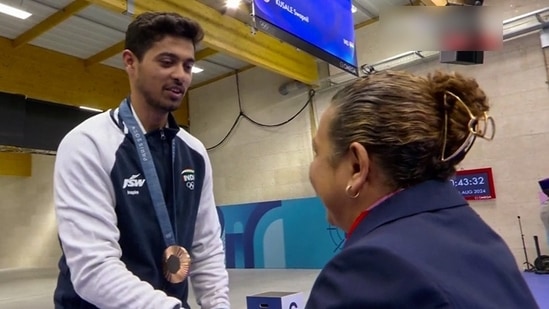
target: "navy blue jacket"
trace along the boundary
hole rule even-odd
[[[518,268],[516,261],[505,243],[477,214],[449,182],[429,181],[398,193],[373,209],[349,236],[343,249],[324,267],[313,286],[306,309],[347,309],[402,308],[523,309],[539,308],[536,303]]]

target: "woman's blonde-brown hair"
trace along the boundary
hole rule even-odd
[[[339,91],[332,99],[332,103],[335,107],[335,115],[330,126],[330,137],[332,141],[334,163],[347,152],[352,142],[359,142],[365,147],[374,162],[379,165],[388,179],[389,185],[399,188],[404,188],[431,179],[446,180],[455,173],[455,166],[466,156],[462,153],[443,163],[442,157],[454,153],[465,141],[469,134],[469,112],[451,96],[444,100],[446,91],[450,91],[461,99],[475,116],[480,116],[489,109],[486,95],[474,79],[465,77],[457,73],[449,74],[437,71],[425,78],[401,71],[383,71],[360,79]],[[445,154],[442,154],[444,139],[445,112],[448,116],[446,147]]]

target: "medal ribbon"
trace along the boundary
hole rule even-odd
[[[146,140],[139,125],[130,109],[130,99],[124,99],[119,108],[119,113],[123,121],[126,125],[134,142],[137,154],[140,159],[141,164],[150,193],[157,219],[161,229],[166,247],[168,247],[176,244],[176,239],[170,221],[159,180],[155,168],[151,153]],[[175,139],[172,139],[171,147],[172,151],[172,167],[174,166],[175,154]],[[175,191],[174,193],[174,201],[175,199]]]

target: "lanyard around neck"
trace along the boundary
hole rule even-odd
[[[119,113],[122,120],[127,127],[134,142],[138,157],[140,158],[141,166],[145,175],[146,182],[148,186],[157,219],[162,232],[166,247],[176,244],[176,236],[173,231],[170,221],[162,191],[151,153],[147,141],[130,108],[130,100],[126,99],[121,102],[119,109]],[[175,158],[175,139],[172,139],[171,145],[172,155],[172,171]],[[175,200],[175,191],[173,197]]]

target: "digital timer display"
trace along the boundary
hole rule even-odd
[[[454,180],[455,179],[451,179],[452,184],[457,187],[467,186],[484,185],[486,182],[486,177],[482,176],[478,176],[476,177],[458,177],[458,179]]]
[[[450,179],[451,183],[456,187],[465,198],[467,200],[476,200],[495,199],[495,191],[491,168],[480,168],[482,169],[463,170],[457,171],[455,176]]]

